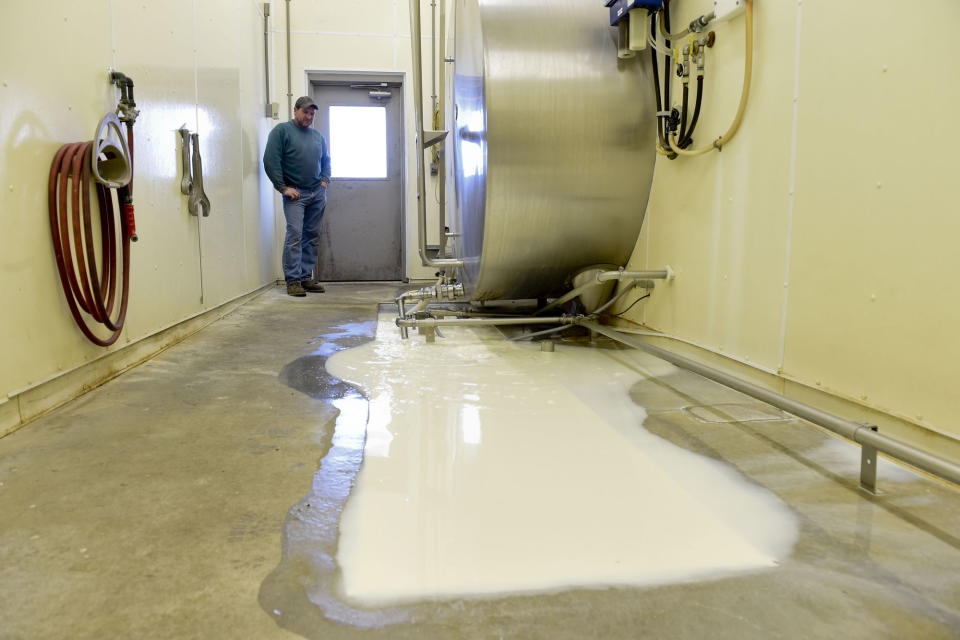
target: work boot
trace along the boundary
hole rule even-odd
[[[305,297],[306,293],[303,286],[299,282],[295,282],[287,285],[287,291],[288,295],[298,297]]]
[[[317,293],[325,293],[325,288],[321,284],[315,281],[305,281],[301,283],[302,287],[306,292]]]

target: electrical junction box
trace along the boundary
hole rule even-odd
[[[746,0],[714,0],[714,12],[716,21],[728,20],[739,15],[745,11]]]
[[[646,9],[651,12],[662,10],[663,0],[605,0],[605,6],[609,7],[610,11],[610,22],[611,26],[615,26],[627,18],[630,11],[636,9]]]

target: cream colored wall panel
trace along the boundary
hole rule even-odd
[[[178,128],[184,125],[192,131],[196,131],[197,119],[193,42],[194,38],[193,21],[183,19],[192,15],[192,0],[163,3],[118,3],[114,8],[118,69],[133,78],[140,115],[135,125],[135,167],[134,196],[140,240],[132,246],[131,269],[131,297],[127,323],[127,336],[140,336],[156,331],[198,311],[200,297],[199,258],[196,220],[187,213],[187,198],[179,191],[181,175]],[[142,25],[149,25],[155,37],[143,38]]]
[[[953,1],[941,0],[926,6],[923,12],[900,12],[897,22],[887,19],[898,6],[888,1],[874,4],[867,14],[843,3],[804,4],[799,155],[786,366],[788,374],[868,404],[960,436],[955,387],[959,375],[960,343],[954,331],[960,322],[960,299],[956,277],[960,263],[955,241],[960,234],[955,192],[956,162],[952,152],[960,142],[960,133],[949,124],[960,95],[960,63],[952,53],[948,31],[960,16],[960,7]],[[934,64],[922,64],[879,43],[904,40],[905,34],[923,34],[923,40],[911,40]],[[849,42],[855,35],[859,44],[845,46],[840,57],[829,43]]]
[[[668,263],[678,271],[675,283],[658,287],[645,313],[648,325],[775,370],[779,357],[789,196],[794,53],[795,22],[791,12],[757,10],[756,21],[755,64],[750,98],[742,127],[722,153],[672,160],[659,157],[645,225],[651,238],[639,241],[631,267],[656,269]],[[703,113],[694,136],[695,149],[708,145],[728,128],[736,109],[743,80],[744,20],[740,18],[714,26],[719,42],[708,54]],[[675,15],[674,24],[685,24],[708,8],[706,2]],[[626,316],[636,322],[643,318],[643,309],[636,307]],[[681,85],[676,82],[672,100],[679,107]]]
[[[242,183],[242,197],[244,241],[248,266],[245,286],[255,286],[277,279],[280,267],[280,256],[275,252],[274,243],[265,244],[262,239],[274,237],[274,215],[272,199],[269,195],[273,188],[262,169],[261,153],[273,121],[265,115],[265,106],[269,99],[264,84],[263,18],[259,3],[255,3],[255,10],[243,12],[240,16],[242,22],[241,29],[247,33],[247,42],[255,43],[255,46],[241,46],[237,58],[245,72],[241,73],[239,106],[240,116]]]
[[[310,2],[290,2],[290,11],[291,31],[296,32],[385,34],[391,36],[394,32],[394,16],[395,0],[367,0],[363,2],[343,2],[343,0],[314,0]],[[286,2],[275,2],[276,24],[284,29],[286,18]]]
[[[205,190],[211,202],[210,216],[200,219],[203,257],[204,305],[217,305],[242,293],[244,281],[249,277],[242,198],[242,158],[251,154],[243,149],[244,138],[241,134],[240,113],[240,84],[241,70],[237,65],[237,58],[243,56],[241,47],[252,46],[242,37],[248,32],[241,28],[243,11],[221,12],[215,7],[198,6],[198,110],[202,114],[198,126],[203,164]],[[245,10],[253,11],[252,5]]]
[[[91,140],[98,122],[115,105],[106,70],[111,64],[110,3],[102,0],[79,5],[47,1],[29,4],[15,3],[5,6],[0,27],[0,59],[6,61],[0,73],[0,139],[4,148],[0,157],[0,277],[0,296],[7,302],[0,337],[3,365],[0,369],[0,392],[5,395],[93,357],[99,349],[86,343],[69,314],[56,269],[47,214],[47,187],[50,164],[58,148],[64,143]],[[41,24],[37,16],[48,16]]]
[[[306,70],[393,70],[393,36],[366,36],[303,34],[294,32],[292,41],[293,77],[293,86],[294,100],[306,88]]]
[[[7,61],[25,61],[0,70],[0,134],[4,143],[0,164],[3,185],[0,194],[0,294],[11,303],[0,333],[4,364],[0,369],[0,396],[14,395],[101,356],[105,350],[88,343],[70,317],[54,262],[47,217],[47,184],[50,162],[60,144],[91,139],[98,121],[116,106],[118,93],[108,82],[107,70],[114,67],[133,77],[141,116],[137,123],[135,199],[141,241],[132,246],[131,299],[126,326],[117,348],[201,312],[197,221],[186,213],[186,198],[179,193],[179,148],[175,130],[184,123],[194,131],[207,112],[196,105],[194,69],[198,62],[193,43],[204,27],[194,16],[194,7],[202,4],[203,21],[222,25],[217,41],[233,43],[225,54],[213,40],[200,66],[226,69],[232,94],[214,100],[231,112],[229,137],[208,154],[215,159],[226,148],[231,149],[231,187],[222,187],[242,210],[241,201],[249,197],[250,209],[243,209],[244,224],[225,231],[230,246],[257,243],[252,251],[223,252],[234,264],[222,264],[221,301],[257,288],[260,277],[235,277],[237,273],[262,273],[274,241],[271,207],[261,212],[257,171],[245,186],[241,167],[259,154],[256,148],[241,154],[242,145],[259,147],[265,135],[259,121],[239,126],[240,101],[248,100],[248,112],[262,109],[263,97],[242,97],[238,78],[248,75],[262,83],[262,28],[258,4],[252,2],[237,13],[236,3],[181,0],[165,3],[129,3],[97,0],[81,3],[44,0],[31,4],[9,4],[0,27],[0,56]]]

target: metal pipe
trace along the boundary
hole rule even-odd
[[[431,92],[433,113],[437,108],[437,89],[436,85],[437,65],[437,14],[436,9],[437,7],[436,0],[431,0],[431,73]]]
[[[270,76],[269,55],[269,19],[271,6],[269,2],[262,3],[263,10],[264,24],[264,35],[265,89],[265,115],[269,117],[272,111],[270,101],[270,85],[269,80]]]
[[[445,257],[445,250],[448,240],[446,228],[446,140],[437,144],[438,157],[439,203],[438,210],[439,250],[438,257]],[[439,102],[440,106],[437,130],[446,130],[446,54],[446,19],[445,10],[446,0],[440,0],[440,9],[439,84]]]
[[[420,0],[410,0],[412,71],[414,86],[413,96],[417,137],[416,144],[417,162],[418,216],[418,250],[423,266],[442,267],[460,267],[464,264],[462,260],[446,259],[431,259],[427,256],[425,184],[424,157],[424,141],[422,86],[421,22]]]
[[[572,328],[575,325],[564,325],[557,327],[553,327],[535,332],[509,338],[508,341],[514,341],[529,340],[539,336],[548,335]]]
[[[577,287],[534,313],[538,315],[566,303],[580,295],[587,290],[604,282],[612,280],[620,280],[663,279],[671,279],[673,275],[672,269],[668,268],[663,270],[637,271],[618,270],[614,271],[604,271],[597,274],[596,279]]]
[[[577,321],[575,316],[561,316],[559,317],[528,317],[482,318],[425,318],[421,319],[405,318],[397,318],[396,325],[401,328],[432,328],[444,326],[485,326],[539,324],[573,324]]]
[[[960,466],[878,433],[873,426],[856,423],[802,403],[736,377],[627,335],[583,317],[576,319],[577,324],[627,345],[640,349],[657,357],[776,407],[805,420],[811,422],[864,446],[872,447],[908,464],[956,484],[960,485]]]
[[[442,317],[449,316],[454,316],[466,318],[476,317],[477,318],[498,318],[496,317],[509,318],[516,317],[515,314],[499,314],[483,312],[453,310],[434,307],[431,311],[431,314]]]
[[[627,280],[654,279],[668,279],[672,276],[672,272],[669,268],[662,270],[632,271],[622,270],[600,272],[597,276],[598,283],[614,280],[622,281]]]
[[[288,100],[288,117],[293,118],[292,84],[291,57],[290,11],[290,4],[291,0],[286,0],[286,36],[287,72],[288,90],[287,94]]]

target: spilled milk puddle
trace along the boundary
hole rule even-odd
[[[370,629],[417,619],[427,602],[580,589],[647,586],[708,579],[775,567],[791,550],[798,529],[793,514],[769,492],[747,482],[727,466],[682,449],[642,429],[646,411],[630,400],[630,388],[642,379],[674,373],[673,366],[639,352],[559,346],[554,353],[541,353],[535,344],[506,342],[495,328],[457,328],[432,345],[415,336],[403,342],[389,315],[380,315],[375,340],[355,348],[314,354],[316,361],[291,363],[287,376],[320,379],[319,388],[340,411],[330,449],[315,476],[311,493],[291,509],[285,526],[283,560],[261,589],[261,604],[290,630],[316,630],[321,619]]]

